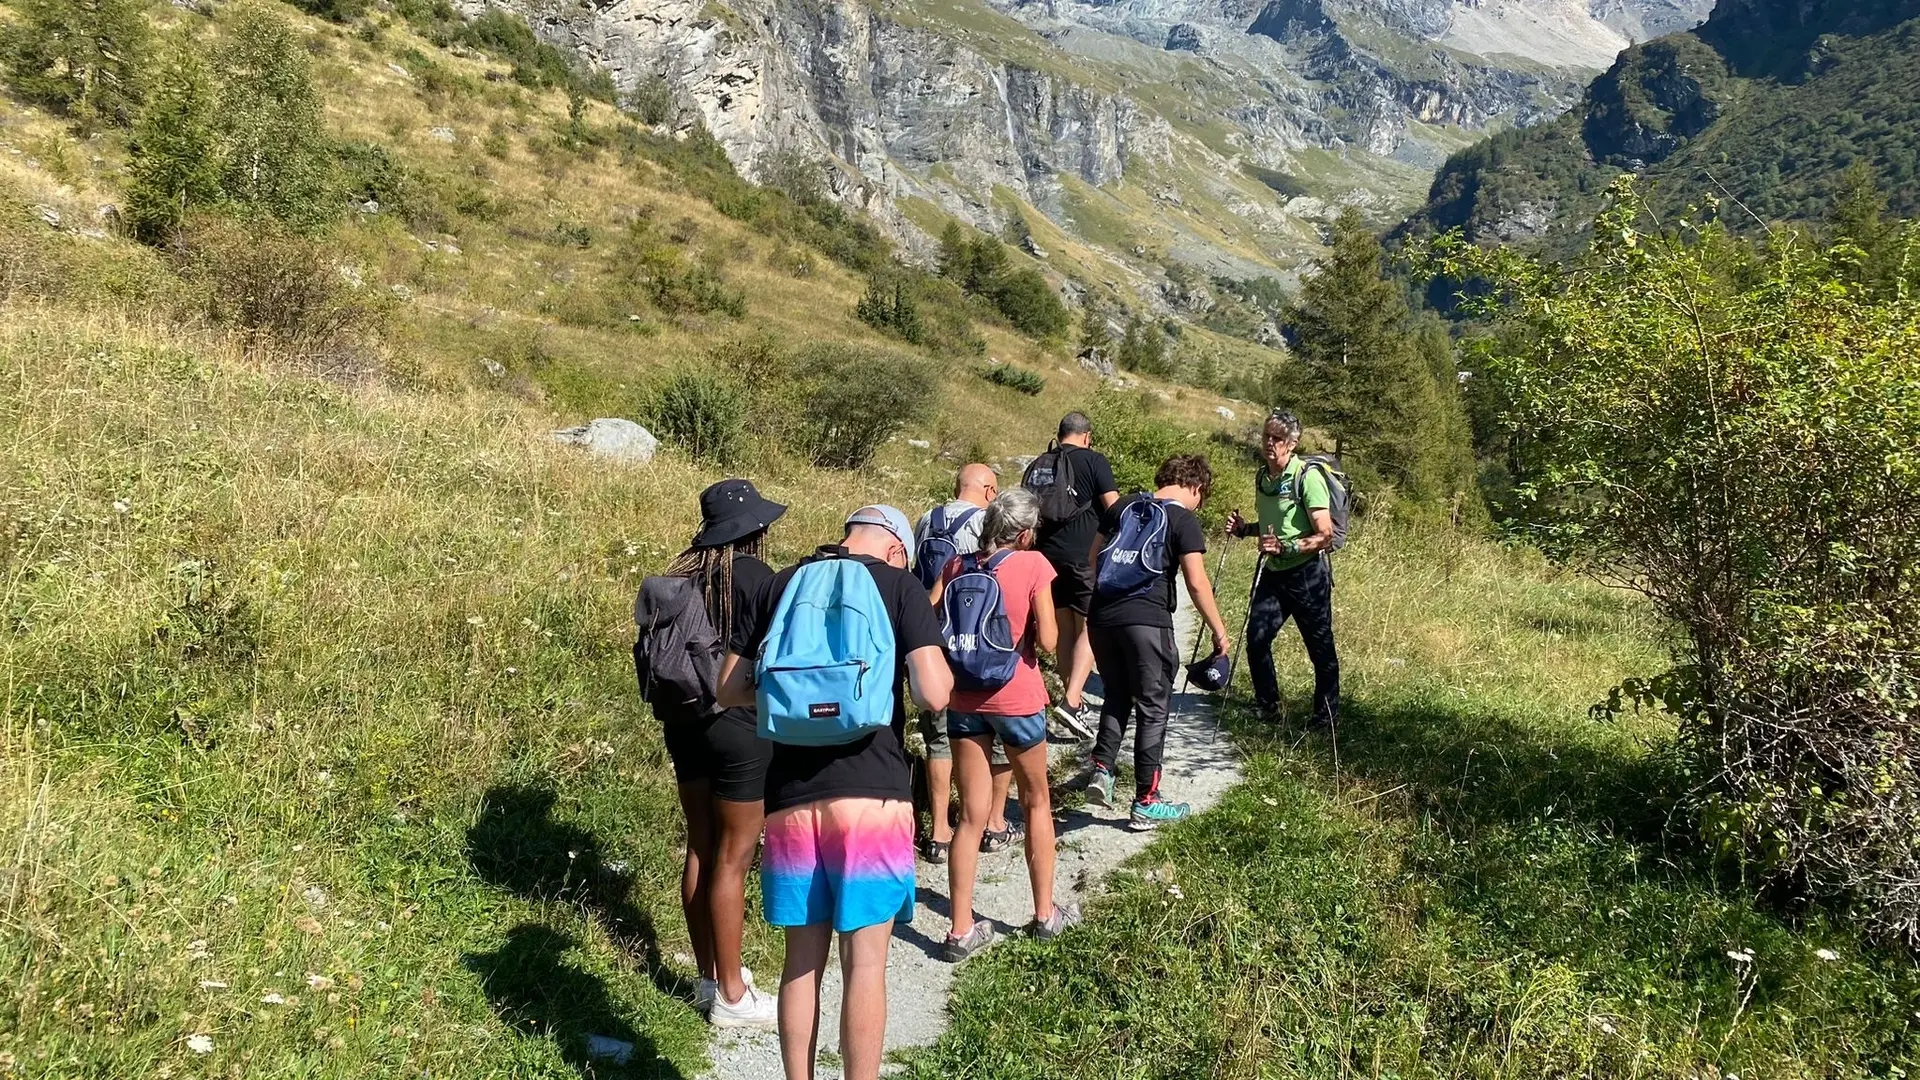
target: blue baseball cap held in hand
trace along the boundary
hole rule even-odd
[[[1189,685],[1209,693],[1215,693],[1225,690],[1231,682],[1233,670],[1233,657],[1228,654],[1220,654],[1188,665],[1185,669]]]

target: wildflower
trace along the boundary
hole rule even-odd
[[[329,976],[309,972],[306,977],[306,982],[310,989],[317,991],[324,991],[332,988],[334,982]]]
[[[187,1047],[196,1054],[208,1054],[214,1050],[214,1043],[208,1035],[198,1033],[187,1037]]]
[[[285,1005],[286,999],[279,992],[269,992],[261,998],[262,1004],[275,1005]]]
[[[482,616],[476,614],[468,616],[467,620],[467,624],[477,627],[484,625],[484,620]]]
[[[1815,950],[1815,954],[1820,960],[1830,962],[1839,960],[1839,954],[1831,949],[1823,947]]]
[[[310,908],[316,912],[323,910],[327,906],[328,898],[324,891],[317,885],[310,885],[302,893],[303,898]]]
[[[113,510],[118,514],[124,515],[130,511],[130,505],[125,499],[116,499],[112,504]]]
[[[1261,802],[1270,807],[1277,807],[1278,803],[1277,800],[1271,797],[1263,797]]]

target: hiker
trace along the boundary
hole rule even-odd
[[[952,558],[977,551],[986,508],[998,493],[998,477],[988,465],[976,463],[964,466],[957,474],[953,499],[922,516],[915,529],[916,540],[914,570],[924,586],[934,589]],[[949,810],[953,772],[952,753],[945,715],[923,711],[917,720],[925,749],[930,828],[921,846],[921,855],[931,864],[945,863],[953,837],[953,824]],[[994,787],[999,801],[994,804],[993,819],[980,840],[983,851],[996,851],[1015,840],[1015,832],[1005,819],[1005,804],[1013,773],[1003,747],[996,738],[993,749]]]
[[[1204,566],[1205,536],[1195,513],[1211,492],[1212,473],[1205,456],[1183,455],[1167,459],[1156,473],[1154,494],[1130,496],[1107,511],[1094,547],[1097,576],[1087,626],[1106,691],[1087,789],[1089,802],[1112,809],[1115,765],[1130,718],[1135,724],[1134,774],[1135,790],[1129,821],[1134,829],[1150,829],[1188,816],[1189,804],[1167,801],[1159,790],[1162,756],[1178,652],[1172,617],[1176,607],[1174,577],[1184,576],[1190,598],[1208,626],[1216,656],[1224,656],[1231,645]]]
[[[1038,666],[1036,650],[1052,650],[1058,637],[1051,587],[1055,572],[1043,556],[1032,550],[1039,519],[1039,499],[1022,487],[1000,494],[986,510],[980,551],[951,561],[935,587],[934,606],[942,611],[948,658],[956,677],[947,715],[962,808],[950,867],[951,928],[944,943],[943,958],[956,963],[993,941],[993,923],[973,918],[972,895],[982,837],[1004,805],[1005,793],[990,765],[989,748],[996,739],[1005,744],[1027,824],[1026,858],[1036,913],[1027,930],[1045,940],[1080,922],[1079,908],[1058,906],[1053,900],[1054,834],[1049,788],[1047,736],[1047,691]]]
[[[1263,463],[1256,477],[1256,521],[1247,521],[1236,509],[1228,516],[1227,527],[1232,536],[1259,536],[1263,559],[1251,599],[1247,632],[1255,705],[1262,718],[1273,720],[1280,715],[1281,699],[1272,653],[1274,640],[1289,618],[1296,621],[1315,674],[1312,722],[1315,726],[1330,727],[1337,722],[1339,706],[1339,665],[1333,630],[1332,573],[1328,555],[1337,545],[1332,492],[1327,468],[1309,465],[1296,451],[1302,428],[1294,413],[1276,409],[1264,423],[1262,439]]]
[[[1097,660],[1085,629],[1093,590],[1093,570],[1089,554],[1099,523],[1099,515],[1112,507],[1119,498],[1110,463],[1103,454],[1091,449],[1092,429],[1088,416],[1077,411],[1066,414],[1058,425],[1056,443],[1029,465],[1022,484],[1042,498],[1042,522],[1036,547],[1057,572],[1052,591],[1061,637],[1055,661],[1063,684],[1061,701],[1055,706],[1055,715],[1078,739],[1093,737],[1082,693]]]
[[[946,708],[953,679],[926,591],[908,569],[914,538],[907,518],[892,506],[865,506],[848,516],[843,540],[774,575],[736,615],[722,672],[719,700],[730,707],[756,702],[760,731],[774,742],[764,796],[767,813],[761,877],[765,918],[785,931],[785,958],[779,993],[779,1040],[787,1080],[812,1077],[818,1043],[820,983],[834,935],[838,933],[845,989],[840,1020],[840,1051],[847,1080],[875,1080],[880,1070],[886,1018],[886,963],[893,922],[912,918],[915,901],[914,815],[905,746],[906,682],[917,706],[934,712]]]
[[[714,695],[722,652],[739,614],[774,573],[759,556],[769,526],[784,513],[785,506],[764,499],[747,480],[729,479],[709,486],[701,495],[702,524],[689,545],[667,568],[665,586],[680,585],[678,611],[706,624],[694,627],[711,670],[677,692],[671,692],[675,659],[688,655],[665,623],[666,595],[649,579],[635,608],[643,632],[633,651],[644,691],[662,724],[686,823],[687,848],[682,876],[681,899],[699,972],[695,1001],[716,1027],[772,1026],[776,1016],[775,996],[756,990],[741,962],[746,876],[756,854],[764,816],[764,787],[772,745],[759,737],[752,707],[717,708]],[[648,650],[649,639],[665,649]]]

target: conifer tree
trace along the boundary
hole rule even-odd
[[[220,164],[211,85],[205,65],[188,41],[180,41],[158,74],[135,128],[131,146],[130,181],[127,193],[128,218],[136,236],[149,243],[158,242],[181,225],[190,209],[213,202],[219,195]]]
[[[1111,356],[1114,350],[1114,343],[1108,321],[1107,311],[1099,299],[1089,292],[1082,308],[1079,331],[1079,345],[1081,352],[1097,350],[1104,355]]]
[[[140,73],[146,59],[148,35],[143,0],[21,0],[13,5],[20,19],[0,32],[0,58],[10,84],[25,99],[67,112],[84,125],[100,123],[124,125],[133,120],[141,100]]]
[[[971,252],[964,231],[958,222],[949,220],[941,235],[936,272],[942,277],[958,282],[964,282],[971,259]]]
[[[1383,249],[1356,210],[1347,209],[1334,224],[1331,249],[1302,284],[1297,299],[1287,308],[1286,323],[1295,362],[1276,371],[1270,395],[1274,404],[1298,408],[1313,425],[1331,430],[1339,452],[1353,452],[1357,461],[1411,496],[1440,494],[1462,449],[1445,445],[1455,432],[1448,415],[1459,410],[1457,385],[1442,385],[1410,324],[1410,312],[1401,285],[1383,275]]]
[[[322,122],[319,98],[312,84],[307,53],[285,18],[258,3],[249,2],[240,7],[219,60],[222,82],[218,111],[226,147],[221,180],[222,192],[235,203],[301,228],[312,228],[331,216],[326,201],[330,165],[329,145]]]

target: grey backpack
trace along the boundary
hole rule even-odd
[[[634,619],[639,632],[632,652],[642,698],[653,705],[690,706],[703,715],[714,710],[723,648],[708,616],[699,581],[679,576],[650,576],[643,580],[634,604]]]
[[[1329,494],[1329,512],[1333,528],[1331,551],[1337,551],[1344,547],[1347,539],[1351,505],[1351,492],[1349,483],[1338,458],[1332,455],[1313,455],[1305,457],[1302,469],[1294,486],[1294,499],[1304,507],[1304,482],[1308,471],[1318,471],[1326,483]]]

